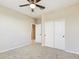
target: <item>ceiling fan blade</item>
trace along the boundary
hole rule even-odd
[[[41,5],[36,4],[36,6],[40,8],[41,9],[45,9],[45,7]]]
[[[29,6],[31,4],[23,4],[25,5],[20,5],[19,7]]]

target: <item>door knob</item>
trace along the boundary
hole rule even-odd
[[[64,34],[63,37],[64,39]]]

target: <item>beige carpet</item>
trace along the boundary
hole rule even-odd
[[[68,53],[64,51],[60,50],[54,48],[42,47],[38,44],[34,46],[29,45],[29,46],[22,47],[14,50],[8,51],[4,53],[1,53],[0,55],[0,59],[79,59],[79,55]]]

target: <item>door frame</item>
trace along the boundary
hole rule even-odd
[[[32,24],[32,28],[31,35],[32,45],[36,44],[35,43],[36,35],[36,24]]]

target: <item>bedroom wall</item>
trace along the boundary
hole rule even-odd
[[[42,22],[43,26],[42,24],[43,28],[42,26],[43,29],[42,30],[44,35],[44,29],[45,31],[44,26],[44,20],[49,19],[55,20],[56,19],[65,19],[66,23],[65,26],[66,24],[65,29],[66,27],[65,32],[65,41],[66,39],[65,44],[66,42],[65,47],[66,49],[65,50],[69,52],[78,53],[79,53],[79,25],[78,27],[79,23],[79,4],[75,4],[77,5],[74,5],[67,7],[59,9],[55,11],[52,11],[42,15]],[[43,46],[45,42],[44,43],[45,38],[44,40],[43,38]]]
[[[9,50],[23,46],[31,44],[31,32],[32,28],[31,30],[32,26],[31,28],[32,23],[34,23],[34,20],[30,17],[26,15],[20,13],[10,9],[2,6],[0,6],[0,52],[4,52]]]
[[[66,21],[66,45],[67,51],[69,51],[74,52],[79,54],[79,12],[78,10],[78,14],[68,17]]]
[[[41,24],[41,17],[40,17],[36,19],[35,20],[36,25],[37,24]]]

